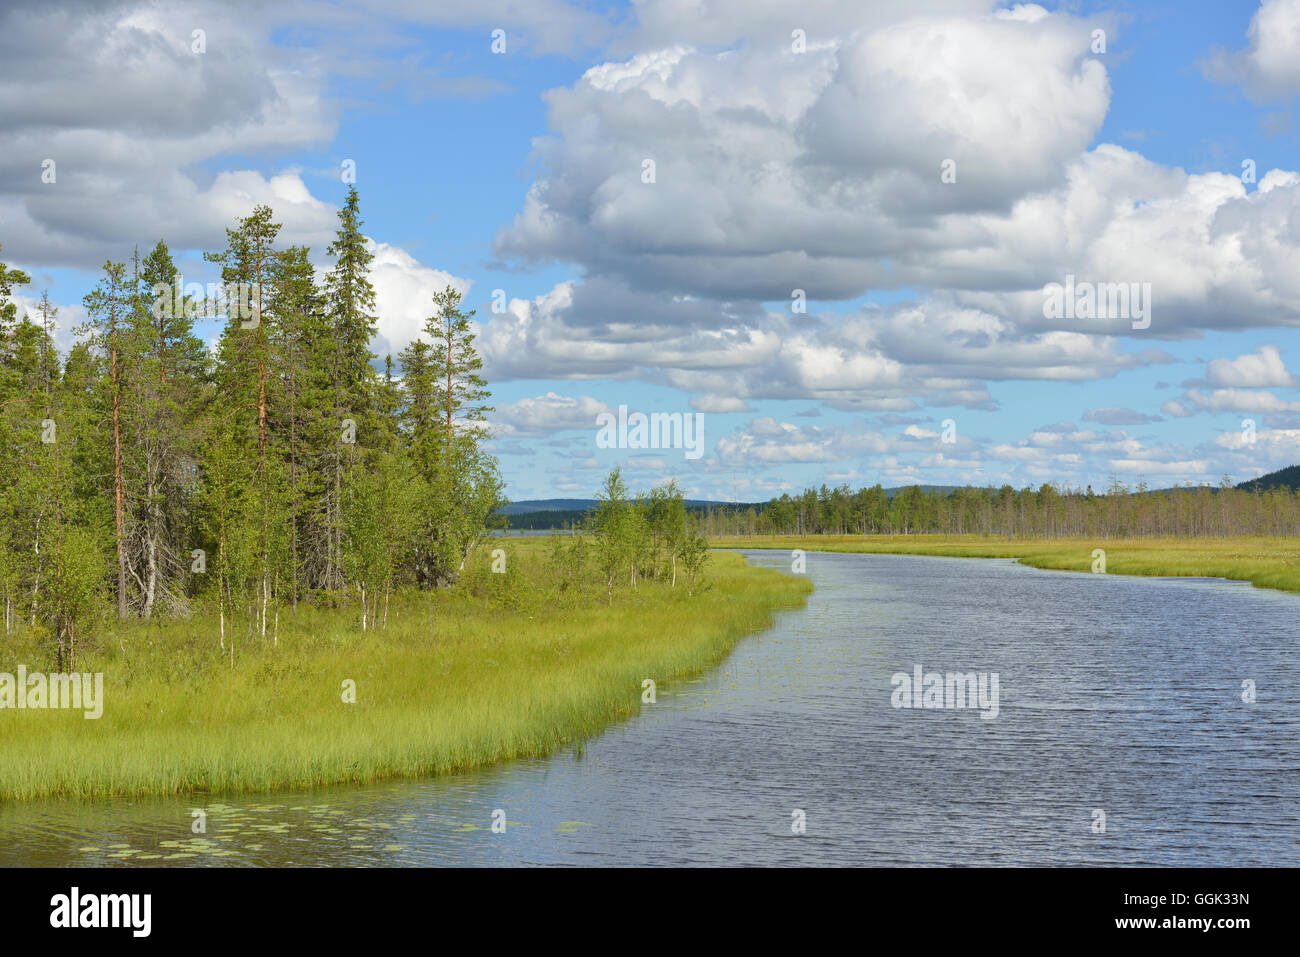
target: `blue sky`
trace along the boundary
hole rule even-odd
[[[0,163],[0,234],[4,261],[35,273],[25,305],[46,289],[61,308],[65,344],[100,262],[167,238],[189,280],[216,279],[197,252],[221,247],[224,227],[262,201],[277,210],[287,241],[309,243],[321,269],[344,187],[339,164],[354,160],[366,233],[376,244],[382,354],[417,335],[433,289],[453,282],[475,309],[496,410],[494,443],[512,499],[590,495],[606,470],[621,464],[638,488],[676,477],[694,498],[757,500],[810,484],[1105,484],[1109,475],[1156,486],[1246,478],[1300,461],[1300,390],[1295,375],[1300,304],[1300,208],[1295,100],[1300,84],[1300,0],[1171,4],[1027,4],[931,0],[889,13],[831,0],[798,4],[655,0],[623,5],[426,3],[272,3],[254,12],[223,3],[51,5],[0,14],[8,55],[0,57],[7,149]],[[1043,285],[1072,275],[1097,283],[1150,283],[1151,328],[1134,329],[1126,317],[1053,321],[1042,313]],[[706,452],[597,448],[595,415],[623,405],[637,412],[702,414]],[[57,160],[57,182],[40,182],[42,159]],[[955,159],[956,183],[939,180],[945,159]],[[805,290],[806,312],[790,310],[792,290]],[[506,52],[492,53],[492,30],[505,30]],[[502,289],[509,311],[493,314],[493,291]],[[642,178],[644,159],[656,161],[655,182]]]

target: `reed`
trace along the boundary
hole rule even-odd
[[[386,629],[359,631],[359,615],[348,609],[281,611],[278,637],[236,635],[234,656],[218,646],[217,621],[206,617],[104,628],[96,642],[84,649],[76,671],[104,672],[104,711],[99,720],[85,720],[81,711],[0,710],[0,799],[258,791],[451,772],[518,757],[544,755],[640,711],[643,679],[652,678],[660,691],[719,662],[742,636],[766,628],[777,609],[801,605],[812,586],[805,580],[747,566],[737,554],[712,555],[708,589],[689,598],[684,588],[646,582],[617,595],[612,605],[595,585],[580,596],[548,587],[542,542],[515,543],[510,576],[480,576],[449,592],[406,592],[393,597]],[[26,631],[7,640],[2,661],[38,669],[48,657],[39,634]],[[343,702],[344,680],[355,681],[356,703]]]

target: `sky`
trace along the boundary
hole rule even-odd
[[[166,239],[188,282],[219,279],[201,252],[224,248],[224,230],[260,202],[273,206],[284,243],[307,244],[320,271],[353,173],[375,266],[378,365],[421,333],[433,292],[451,284],[465,294],[492,394],[492,446],[512,500],[590,496],[615,465],[638,490],[675,477],[691,499],[758,501],[813,485],[1108,485],[1163,487],[1247,479],[1300,461],[1300,1],[1008,4],[970,0],[865,3],[858,0],[643,0],[631,3],[399,0],[204,2],[48,0],[0,8],[0,259],[34,276],[16,300],[30,310],[44,290],[59,307],[59,344],[70,345],[101,266]],[[619,411],[693,417],[703,445],[652,449],[603,438],[597,417]]]

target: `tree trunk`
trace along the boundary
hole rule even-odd
[[[119,619],[125,619],[127,615],[127,576],[124,533],[124,486],[122,460],[119,397],[115,332],[115,307],[110,313],[110,357],[114,454],[114,489],[115,529],[117,560],[117,609]]]

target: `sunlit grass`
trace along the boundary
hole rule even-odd
[[[1094,549],[1105,551],[1106,572],[1112,574],[1155,576],[1212,577],[1249,581],[1258,586],[1300,593],[1300,540],[1262,537],[1206,538],[1011,540],[989,536],[786,536],[720,537],[711,542],[717,547],[729,547],[841,552],[912,554],[980,558],[1017,558],[1026,565],[1046,569],[1092,571]]]
[[[49,795],[91,796],[253,791],[456,771],[515,757],[544,755],[639,711],[643,678],[652,678],[661,690],[722,660],[739,638],[767,626],[775,609],[800,605],[811,587],[805,580],[746,566],[738,555],[714,554],[707,574],[713,587],[688,598],[685,589],[646,584],[606,605],[598,587],[563,607],[541,586],[540,542],[510,544],[515,581],[509,589],[500,576],[481,580],[489,592],[405,593],[392,604],[387,631],[360,633],[356,614],[300,607],[296,616],[283,611],[277,644],[237,634],[234,667],[218,645],[216,621],[207,617],[106,630],[78,661],[76,671],[104,671],[104,714],[89,721],[78,711],[0,711],[0,798],[10,800]],[[38,636],[26,633],[1,646],[0,671],[55,669]],[[356,681],[357,703],[342,702],[343,680]]]

